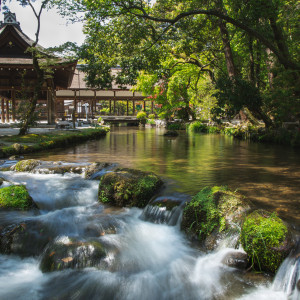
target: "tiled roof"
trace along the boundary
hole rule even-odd
[[[90,89],[90,87],[88,87],[84,79],[85,78],[85,74],[84,72],[77,69],[76,68],[74,75],[72,83],[69,89]],[[119,85],[118,85],[114,82],[113,81],[112,88],[114,90],[120,90]],[[116,75],[119,69],[115,68],[113,68],[112,70],[111,68],[111,73],[114,75]],[[126,89],[131,89],[132,86],[126,86]]]

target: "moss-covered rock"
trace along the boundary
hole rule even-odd
[[[55,238],[55,234],[51,228],[42,222],[38,220],[30,220],[20,223],[16,224],[12,224],[4,227],[0,232],[0,253],[9,254],[13,254],[18,255],[22,257],[37,256],[41,255],[42,251],[49,242]]]
[[[2,185],[5,180],[4,178],[0,177],[0,187]]]
[[[239,229],[247,211],[251,208],[247,200],[241,195],[235,192],[230,191],[225,187],[219,187],[207,187],[201,190],[197,195],[193,197],[191,201],[185,204],[181,226],[182,229],[190,236],[200,241],[204,242],[205,246],[210,250],[214,249],[217,245],[217,239],[219,239],[221,234],[225,237],[227,233],[232,234],[239,234]],[[238,245],[230,245],[234,247]]]
[[[26,187],[23,185],[13,185],[11,186],[5,187],[0,189],[0,208],[4,208],[22,210],[26,210],[34,208],[37,208],[37,206],[29,194]]]
[[[141,208],[145,207],[149,201],[155,194],[162,185],[163,183],[158,176],[153,173],[140,171],[138,170],[123,168],[125,169],[118,169],[114,172],[110,172],[105,174],[102,178],[99,185],[98,197],[100,202],[106,203],[121,207],[126,206],[135,206]]]
[[[73,268],[79,269],[87,267],[101,267],[102,260],[106,257],[106,252],[102,244],[98,241],[83,242],[79,241],[73,240],[67,237],[58,238],[58,239],[49,245],[43,255],[40,265],[40,269],[44,272],[48,272],[57,271],[70,268],[75,269]]]
[[[22,160],[17,163],[13,168],[14,171],[19,172],[30,172],[39,165],[41,164],[41,162],[37,160],[31,159],[27,160]]]
[[[293,245],[290,238],[290,234],[288,228],[276,214],[263,210],[256,210],[246,217],[242,227],[241,236],[241,240],[243,247],[248,254],[253,265],[260,270],[275,273],[284,259],[289,253]]]

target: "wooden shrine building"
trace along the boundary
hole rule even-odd
[[[8,12],[4,12],[4,21],[0,25],[0,87],[1,119],[2,123],[15,122],[16,118],[16,110],[21,101],[28,101],[33,93],[36,77],[36,73],[33,67],[31,53],[26,50],[33,45],[33,41],[26,35],[22,31],[14,13]],[[40,52],[45,55],[46,59],[55,59],[55,64],[48,66],[52,70],[51,75],[43,84],[41,99],[38,102],[42,117],[47,120],[49,124],[54,124],[56,115],[55,94],[56,89],[66,89],[71,85],[77,61],[69,61],[46,54],[45,49],[38,45],[37,47]]]
[[[88,112],[90,118],[100,114],[104,102],[107,109],[106,114],[111,115],[120,114],[120,110],[116,108],[121,101],[123,108],[122,114],[126,115],[135,115],[138,108],[146,110],[146,102],[150,102],[151,106],[148,106],[153,113],[153,103],[150,99],[146,99],[139,92],[133,92],[128,88],[121,88],[114,86],[108,90],[93,89],[86,86],[84,79],[85,73],[80,70],[80,66],[77,67],[77,61],[69,61],[48,54],[44,48],[39,45],[37,47],[40,52],[46,59],[55,61],[52,65],[48,62],[51,73],[45,81],[43,85],[41,99],[38,100],[39,120],[46,120],[49,124],[53,124],[59,119],[69,118],[74,109],[78,118],[85,118]],[[4,12],[4,22],[0,22],[0,117],[2,123],[8,123],[17,121],[17,108],[25,101],[29,101],[34,89],[36,78],[36,73],[33,67],[31,53],[26,50],[35,42],[23,33],[14,13],[8,12]],[[118,72],[117,68],[111,72]]]

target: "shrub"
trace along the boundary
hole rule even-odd
[[[141,112],[143,111],[139,112],[137,115],[137,118],[141,124],[145,124],[147,119],[147,115],[146,112]]]
[[[190,123],[188,127],[188,131],[191,133],[200,132],[204,132],[204,133],[208,132],[208,126],[199,121],[193,121],[195,122]]]

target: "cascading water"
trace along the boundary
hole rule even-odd
[[[207,254],[192,246],[181,232],[176,224],[180,218],[180,205],[172,208],[167,212],[163,205],[146,207],[144,211],[137,209],[116,209],[103,206],[97,202],[98,181],[84,180],[80,175],[68,174],[63,175],[51,174],[37,174],[2,172],[0,176],[13,183],[26,184],[30,194],[40,207],[40,213],[7,211],[0,213],[0,226],[4,227],[10,224],[21,222],[31,229],[28,249],[20,251],[16,244],[12,255],[0,255],[0,299],[208,299],[253,299],[253,295],[258,299],[271,299],[266,297],[272,295],[273,299],[286,299],[287,294],[296,299],[300,294],[288,284],[280,286],[275,282],[283,280],[276,277],[273,286],[258,287],[244,278],[241,272],[223,263],[226,257],[237,250],[226,248]],[[69,247],[63,254],[72,252],[84,258],[95,249],[96,243],[100,243],[105,249],[106,256],[91,266],[87,261],[85,267],[74,264],[72,268],[61,269],[57,271],[42,273],[40,266],[46,254],[51,257],[57,254],[51,247]],[[286,270],[294,270],[294,275],[287,275],[291,281],[299,280],[299,260],[281,266]],[[162,196],[154,201],[175,200],[174,196]],[[63,262],[68,262],[72,259],[68,254],[59,259]],[[281,268],[277,276],[281,276]],[[275,285],[279,290],[274,289]]]

